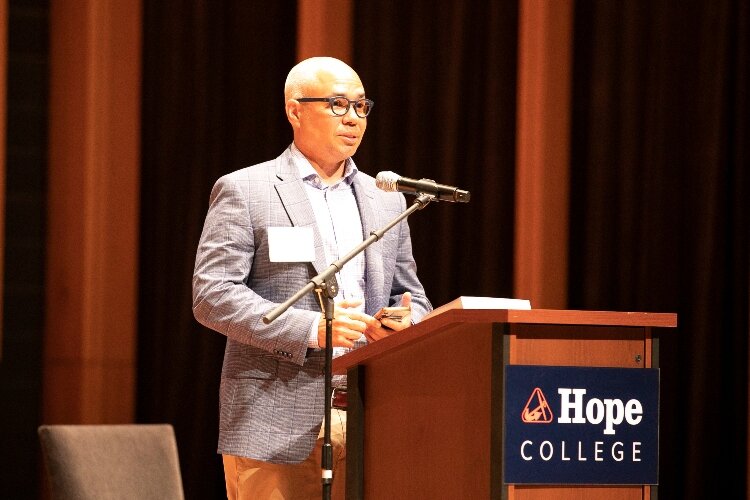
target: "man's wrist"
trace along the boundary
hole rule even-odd
[[[316,313],[315,319],[311,325],[308,340],[308,348],[316,349],[320,348],[318,337],[319,325],[321,319],[322,313]]]

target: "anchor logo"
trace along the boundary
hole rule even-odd
[[[521,414],[521,418],[524,423],[551,423],[553,420],[553,413],[545,397],[540,388],[535,388],[530,397]]]

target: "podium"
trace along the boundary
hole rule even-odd
[[[384,499],[469,499],[645,499],[655,494],[655,487],[647,485],[506,485],[503,476],[503,409],[504,373],[506,365],[648,368],[658,368],[658,335],[662,328],[676,328],[676,314],[656,313],[551,310],[464,309],[460,298],[439,308],[419,324],[333,360],[334,372],[348,374],[347,459],[347,498]]]

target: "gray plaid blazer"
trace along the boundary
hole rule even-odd
[[[278,463],[299,463],[308,457],[314,447],[324,415],[324,350],[308,348],[309,333],[320,309],[312,292],[269,325],[264,324],[261,317],[292,295],[328,266],[313,211],[288,149],[276,159],[231,173],[219,179],[212,190],[209,207],[197,252],[193,281],[193,313],[200,323],[225,335],[227,339],[220,387],[220,424],[218,452]],[[403,221],[366,249],[366,312],[372,315],[381,307],[397,304],[405,291],[412,291],[413,320],[418,321],[432,309],[416,274],[408,225]],[[356,175],[353,185],[365,236],[389,222],[407,207],[403,194],[379,191],[372,177],[360,171]],[[269,261],[268,227],[310,227],[314,229],[315,263],[273,263]]]

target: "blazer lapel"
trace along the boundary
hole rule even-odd
[[[374,314],[383,302],[387,302],[388,296],[384,297],[383,284],[383,265],[381,245],[373,243],[365,249],[366,277],[366,298],[365,309],[368,314]],[[374,188],[369,187],[363,182],[356,175],[353,183],[355,195],[358,203],[363,230],[364,239],[369,238],[371,232],[380,229],[381,221],[375,200]]]
[[[275,187],[284,208],[290,219],[293,226],[298,227],[313,227],[315,251],[315,259],[313,266],[317,273],[324,271],[330,263],[326,263],[323,243],[317,226],[313,209],[306,192],[303,181],[299,177],[298,171],[291,160],[291,155],[288,148],[276,161],[276,174],[280,181]]]

